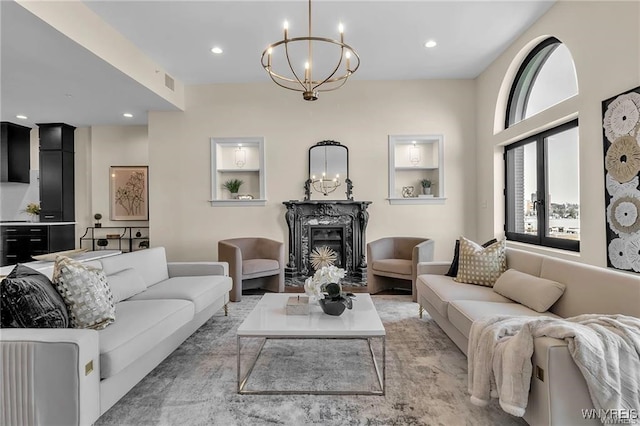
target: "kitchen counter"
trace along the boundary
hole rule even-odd
[[[45,225],[43,226],[65,225],[73,225],[77,222],[37,222],[9,221],[4,222],[0,222],[0,226],[40,226]]]

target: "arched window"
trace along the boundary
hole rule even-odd
[[[550,37],[545,40],[535,47],[524,60],[517,73],[509,95],[507,106],[505,128],[509,127],[558,103],[578,93],[576,74],[572,57],[567,47],[554,37]]]

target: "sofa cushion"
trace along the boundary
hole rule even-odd
[[[243,277],[252,277],[265,276],[262,274],[272,275],[279,272],[280,266],[278,260],[268,259],[244,259],[242,262],[242,271]]]
[[[107,276],[107,281],[113,293],[115,303],[122,301],[146,290],[146,285],[142,277],[138,271],[132,268],[128,268],[126,269]]]
[[[31,328],[65,328],[69,326],[69,319],[66,304],[49,279],[44,275],[22,264],[18,264],[0,284],[0,303],[2,327]]]
[[[375,260],[371,266],[374,272],[374,273],[381,272],[386,272],[396,274],[412,276],[412,260],[402,259],[378,259],[380,260]]]
[[[493,244],[485,248],[478,244],[461,236],[460,239],[460,257],[458,273],[454,281],[465,283],[482,285],[491,287],[499,276],[506,270],[506,240],[504,239]]]
[[[498,293],[510,299],[520,303],[538,312],[546,312],[562,295],[566,286],[561,283],[527,274],[513,269],[509,269],[500,276],[494,285],[493,290]]]
[[[130,268],[136,269],[141,275],[147,287],[169,278],[166,257],[166,253],[164,247],[154,247],[148,249],[131,252],[100,259],[103,269],[108,275]]]
[[[447,314],[449,320],[465,337],[469,337],[471,326],[474,321],[483,317],[499,315],[541,316],[547,316],[558,317],[550,312],[539,313],[523,305],[517,303],[491,302],[471,300],[456,300],[449,303]]]
[[[417,281],[418,293],[422,295],[433,305],[442,316],[447,317],[447,309],[449,302],[456,300],[476,300],[492,302],[514,303],[505,297],[494,292],[491,288],[475,285],[455,282],[451,277],[440,275],[419,275]]]
[[[109,327],[99,331],[100,377],[104,379],[115,375],[154,348],[157,343],[168,337],[190,321],[194,315],[194,304],[185,300],[169,299],[171,300],[135,301],[127,300],[116,304],[116,313],[117,321]]]
[[[143,292],[132,297],[127,300],[146,300],[169,299],[179,299],[191,301],[195,306],[195,312],[197,313],[209,306],[217,299],[224,296],[231,290],[232,285],[231,278],[227,276],[215,275],[210,275],[206,276],[192,276],[174,277],[149,287]]]
[[[98,330],[106,327],[115,321],[115,305],[112,291],[108,285],[105,273],[100,269],[84,264],[67,257],[59,256],[54,263],[53,283],[57,290],[64,300],[70,317],[70,326],[74,328],[86,328]]]

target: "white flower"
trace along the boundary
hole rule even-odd
[[[630,181],[625,183],[621,183],[617,181],[608,173],[606,175],[606,186],[607,190],[611,196],[616,196],[624,192],[628,193],[629,192],[635,190],[639,184],[639,179],[637,175]]]
[[[325,285],[329,283],[339,283],[341,279],[345,277],[346,273],[344,269],[332,265],[323,267],[317,270],[316,271],[313,276],[306,278],[304,287],[306,295],[313,296],[319,299],[323,299],[324,295],[323,290]]]
[[[606,137],[612,142],[620,136],[628,135],[634,130],[640,119],[640,94],[632,92],[617,97],[614,101],[610,103],[605,112],[603,122],[603,126],[605,130]]]
[[[614,238],[609,244],[608,251],[609,259],[614,268],[626,270],[632,269],[627,256],[627,240],[620,238]]]
[[[324,294],[322,293],[321,286],[314,281],[313,277],[310,277],[305,280],[304,288],[307,295],[311,297],[315,297],[317,299],[324,299]]]
[[[626,242],[624,251],[625,257],[628,263],[628,267],[624,269],[632,268],[636,272],[640,272],[640,238],[637,234],[625,240]]]

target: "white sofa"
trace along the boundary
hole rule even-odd
[[[193,262],[167,263],[164,248],[159,247],[105,258],[99,261],[107,277],[130,268],[143,280],[146,290],[116,304],[116,321],[103,330],[75,329],[2,329],[0,339],[2,359],[2,392],[0,400],[0,424],[13,425],[91,425],[215,313],[224,307],[226,313],[232,283],[228,273],[228,265],[223,262]]]
[[[423,307],[460,349],[463,353],[467,354],[468,338],[473,321],[489,315],[551,315],[565,318],[587,313],[620,314],[640,317],[640,278],[636,275],[564,260],[514,249],[507,248],[507,267],[532,275],[565,284],[565,292],[547,312],[539,313],[494,292],[492,288],[454,282],[452,277],[444,276],[451,265],[447,262],[427,262],[418,264],[418,276],[416,285],[421,315]],[[571,357],[564,341],[547,337],[535,339],[532,361],[534,367],[528,403],[524,418],[531,425],[565,425],[600,424],[598,420],[584,420],[581,410],[593,408],[585,380]]]

